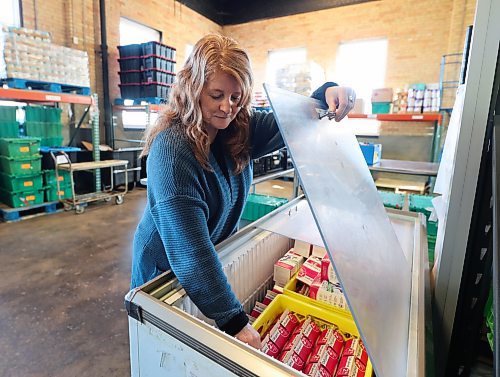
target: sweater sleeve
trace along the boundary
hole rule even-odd
[[[210,239],[207,224],[207,205],[200,200],[186,196],[176,196],[160,202],[152,209],[152,215],[163,242],[171,268],[191,299],[202,312],[209,318],[214,319],[219,327],[231,335],[238,333],[247,323],[248,319],[240,303],[232,291],[214,247]]]
[[[214,320],[220,329],[232,335],[237,334],[248,322],[248,318],[232,290],[225,274],[210,236],[208,225],[209,211],[201,184],[203,177],[203,169],[194,157],[189,147],[179,146],[179,142],[175,137],[165,138],[160,135],[153,145],[148,158],[148,199],[154,223],[161,239],[171,268],[191,299],[204,315]]]

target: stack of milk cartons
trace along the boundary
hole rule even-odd
[[[46,82],[85,87],[90,87],[89,68],[89,60],[86,52],[57,45],[52,43],[48,32],[14,27],[2,26],[0,33],[0,79],[15,78],[26,80]]]

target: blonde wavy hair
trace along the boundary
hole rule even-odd
[[[184,66],[177,74],[177,82],[174,86],[166,109],[159,117],[156,123],[146,131],[144,139],[145,143],[141,156],[147,155],[153,141],[158,134],[169,127],[179,125],[185,133],[191,145],[197,161],[207,170],[212,170],[209,163],[210,141],[204,125],[200,103],[201,93],[205,83],[218,71],[224,72],[235,78],[240,86],[242,93],[239,105],[240,109],[235,118],[224,132],[223,143],[234,164],[235,173],[241,173],[249,162],[249,128],[251,97],[253,86],[253,77],[249,57],[236,41],[228,37],[216,34],[210,34],[199,40],[194,47]]]

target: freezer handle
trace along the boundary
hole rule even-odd
[[[141,323],[143,323],[142,307],[130,301],[126,300],[125,301],[125,305],[128,315]]]

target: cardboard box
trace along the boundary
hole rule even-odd
[[[364,100],[361,98],[356,98],[354,105],[351,111],[350,110],[350,114],[364,114]]]
[[[313,246],[308,243],[299,240],[295,240],[293,250],[295,254],[301,255],[306,258],[308,258],[311,254],[312,247]]]
[[[323,258],[323,256],[327,254],[327,252],[326,248],[314,245],[312,245],[312,251],[311,255],[314,256],[321,258]]]
[[[289,282],[292,277],[299,269],[302,265],[304,261],[304,257],[300,255],[295,254],[292,248],[281,258],[275,263],[274,268],[274,280],[277,285],[283,287]]]
[[[392,102],[393,100],[393,89],[391,88],[382,88],[378,89],[373,89],[372,93],[371,102]]]

